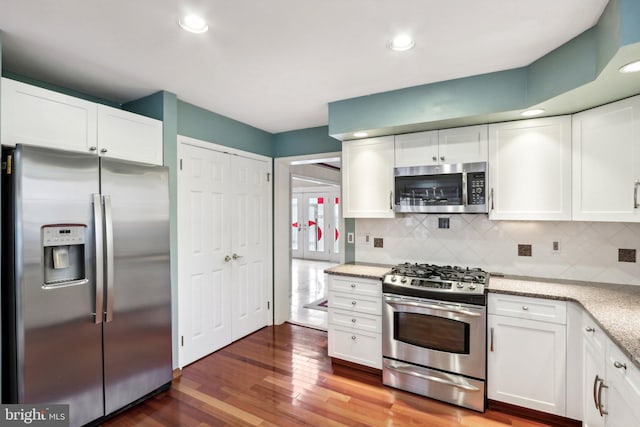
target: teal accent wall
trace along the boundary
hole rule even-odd
[[[272,134],[267,132],[185,102],[178,100],[177,106],[178,120],[178,134],[262,155],[272,157]]]
[[[474,76],[408,88],[329,103],[329,134],[334,135],[362,130],[398,127],[418,123],[444,120],[467,116],[492,113],[498,111],[509,111],[520,107],[526,99],[527,68],[516,69]]]
[[[312,128],[297,130],[275,134],[273,136],[273,157],[283,157],[335,152],[341,152],[341,142],[329,136],[328,130],[328,126],[321,126]]]
[[[610,0],[596,26],[588,30],[526,67],[435,83],[329,103],[329,134],[338,137],[360,130],[377,130],[388,134],[415,131],[416,125],[524,109],[572,90],[596,79],[622,46],[640,42],[640,0]]]
[[[17,81],[50,90],[92,102],[116,108],[121,109],[121,104],[108,100],[90,95],[70,89],[60,86],[48,83],[22,75],[16,74],[6,70],[2,70],[2,76]]]
[[[622,21],[620,32],[621,45],[623,46],[640,42],[640,0],[620,0],[620,10],[619,15]]]
[[[146,97],[123,104],[122,109],[139,114],[159,120],[164,120],[164,97],[167,92],[160,91]]]

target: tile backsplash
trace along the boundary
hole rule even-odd
[[[640,244],[640,224],[632,223],[518,221],[491,221],[484,214],[431,215],[405,214],[392,219],[356,219],[356,261],[386,264],[395,264],[403,262],[423,262],[444,265],[456,265],[482,268],[490,272],[537,277],[640,285],[640,265],[636,262],[619,262],[619,250],[636,250]],[[367,234],[371,236],[370,242],[377,238],[384,238],[384,248],[378,248],[364,240]],[[438,218],[450,218],[450,228],[439,228]],[[520,256],[523,247],[530,245],[530,256]]]

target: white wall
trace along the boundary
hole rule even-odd
[[[618,249],[640,249],[640,224],[630,223],[491,221],[483,214],[435,215],[406,214],[393,219],[356,219],[356,261],[388,264],[392,265],[403,262],[423,262],[444,265],[457,265],[482,268],[490,272],[537,277],[640,285],[640,263],[618,262]],[[532,244],[532,257],[523,257],[517,255],[517,244]],[[365,244],[365,233],[370,233],[372,243],[374,237],[382,237],[384,245],[382,249]],[[450,229],[438,229],[438,217],[450,217]],[[555,239],[560,241],[560,253],[552,253],[552,243]]]

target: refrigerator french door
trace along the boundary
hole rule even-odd
[[[44,148],[19,145],[3,157],[10,169],[3,174],[3,367],[5,374],[3,400],[13,403],[61,403],[70,405],[70,425],[75,426],[91,422],[126,406],[170,383],[172,375],[171,346],[168,173],[166,168]]]

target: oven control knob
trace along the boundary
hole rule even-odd
[[[407,278],[405,277],[404,276],[401,280],[401,281],[403,284],[407,282]]]
[[[459,282],[460,283],[457,283],[456,287],[460,289],[464,288],[464,284]]]
[[[391,282],[395,282],[397,281],[397,277],[395,275],[391,277]]]
[[[474,284],[470,284],[469,287],[469,289],[473,291],[474,290],[478,287]]]

